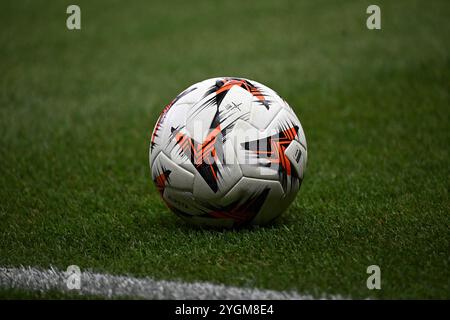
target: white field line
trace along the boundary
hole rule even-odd
[[[178,281],[155,280],[150,278],[138,278],[96,273],[85,271],[80,273],[80,289],[69,290],[67,283],[68,273],[52,268],[46,270],[30,267],[8,268],[0,266],[0,288],[7,289],[12,288],[45,292],[51,290],[76,293],[83,295],[93,295],[108,298],[133,297],[147,299],[175,299],[179,300],[190,299],[198,300],[210,299],[241,300],[245,299],[254,300],[296,300],[315,299],[311,296],[299,294],[292,291],[278,291],[247,288],[241,288],[203,282],[195,282],[189,283]],[[327,299],[344,299],[340,296],[326,296]]]

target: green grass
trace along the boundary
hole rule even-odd
[[[70,292],[62,292],[54,290],[44,291],[29,291],[22,289],[2,289],[0,292],[0,300],[37,300],[35,299],[44,300],[87,300],[89,299],[104,300],[104,297],[92,295],[83,295],[76,292],[68,293]]]
[[[0,47],[0,266],[30,265],[45,268],[51,265],[63,269],[72,264],[98,271],[166,279],[199,280],[236,285],[319,294],[340,294],[360,298],[450,298],[449,157],[449,134],[450,6],[448,1],[376,1],[382,11],[382,31],[368,31],[365,24],[368,1],[205,1],[194,5],[185,1],[151,3],[147,1],[77,1],[82,11],[82,31],[68,31],[65,26],[67,1],[21,1],[2,1]],[[190,228],[166,209],[151,181],[148,165],[148,141],[160,111],[176,94],[194,82],[220,75],[248,77],[272,87],[296,109],[305,130],[309,156],[307,175],[299,195],[287,212],[271,227],[221,232]],[[373,263],[382,267],[382,291],[368,291],[366,268]],[[0,297],[23,295],[0,289]],[[26,293],[24,297],[40,297],[39,293]]]

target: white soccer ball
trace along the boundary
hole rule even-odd
[[[239,227],[252,224],[263,225],[278,217],[294,199],[301,186],[307,162],[307,144],[301,124],[291,107],[273,90],[255,81],[230,77],[210,79],[194,84],[182,92],[168,105],[163,109],[152,134],[150,148],[150,166],[153,179],[165,203],[177,215],[195,224],[222,227]]]

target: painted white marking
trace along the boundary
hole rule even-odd
[[[77,292],[82,295],[93,295],[107,298],[120,297],[130,297],[148,299],[175,299],[179,300],[190,299],[222,299],[226,300],[235,299],[266,300],[270,299],[279,300],[305,300],[316,299],[312,296],[299,294],[293,291],[278,291],[249,288],[242,288],[204,282],[195,282],[189,283],[178,281],[155,280],[150,278],[138,278],[96,273],[88,271],[81,272],[80,285],[80,290],[70,290],[67,286],[67,278],[71,275],[65,271],[61,271],[55,268],[44,270],[31,267],[9,268],[0,266],[0,288],[8,289],[12,288],[44,292],[54,290],[61,292]],[[325,296],[320,299],[344,299],[344,297],[339,296]]]

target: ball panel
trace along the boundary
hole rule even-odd
[[[241,227],[251,224],[254,219],[260,212],[265,203],[267,198],[271,191],[271,187],[279,185],[277,182],[258,181],[256,182],[244,177],[237,182],[227,194],[213,202],[204,200],[194,196],[192,199],[193,204],[184,205],[183,203],[190,200],[185,198],[179,206],[176,202],[181,197],[189,197],[175,190],[168,188],[164,194],[170,204],[178,208],[183,205],[184,213],[180,215],[188,221],[192,223],[216,227]],[[175,199],[171,198],[175,195]],[[179,215],[181,213],[175,212]]]
[[[223,199],[223,210],[227,212],[227,215],[233,216],[235,222],[233,226],[238,227],[253,224],[256,217],[263,211],[264,211],[268,201],[273,201],[274,197],[279,194],[280,185],[277,181],[273,181],[243,177],[230,191]],[[278,214],[282,212],[273,212],[273,214]]]
[[[197,215],[203,215],[208,212],[207,208],[204,208],[193,195],[191,192],[187,191],[178,190],[170,187],[166,187],[162,195],[163,199],[169,208],[175,213],[180,216],[189,217]]]
[[[156,157],[153,163],[152,170],[152,177],[158,187],[158,189],[162,188],[163,189],[168,186],[175,189],[182,190],[191,191],[193,187],[194,181],[194,174],[188,171],[180,166],[174,162],[167,156],[161,151]]]
[[[249,122],[239,121],[236,125],[232,132],[233,138],[233,144],[235,149],[237,160],[245,177],[263,178],[269,180],[278,180],[278,166],[273,165],[270,160],[271,142],[267,138],[269,135],[266,130],[259,130],[252,126]]]
[[[307,152],[305,148],[297,141],[295,140],[294,139],[286,149],[285,152],[286,157],[290,160],[293,170],[295,170],[296,175],[301,179],[303,179],[304,173],[306,167],[307,157]]]
[[[152,154],[156,155],[159,151],[163,150],[167,151],[168,150],[167,154],[171,153],[170,152],[170,146],[172,141],[171,136],[171,127],[181,127],[185,125],[186,119],[186,115],[190,108],[190,104],[180,103],[176,103],[166,106],[158,119],[154,129],[152,135],[150,146],[150,158],[153,159]]]
[[[294,198],[287,198],[285,193],[281,185],[278,181],[267,181],[259,179],[247,178],[245,179],[246,187],[251,187],[253,183],[253,185],[260,185],[262,184],[271,189],[269,192],[265,202],[258,213],[252,221],[251,224],[256,225],[263,225],[269,223],[282,214],[291,203]]]
[[[303,127],[297,115],[290,106],[285,103],[285,108],[283,108],[283,111],[288,113],[287,119],[288,118],[292,119],[292,121],[298,125],[298,142],[302,145],[305,150],[307,149],[307,145],[306,138]]]
[[[249,123],[243,122],[239,123],[235,129],[236,142],[235,146],[238,159],[244,176],[254,178],[279,181],[282,185],[285,192],[297,192],[300,184],[299,179],[303,179],[303,170],[306,162],[306,149],[302,148],[297,154],[298,160],[294,149],[295,143],[300,144],[300,137],[303,133],[300,122],[285,110],[281,110],[275,118],[265,130],[255,130]],[[288,147],[295,141],[292,148]],[[290,159],[290,152],[294,153]],[[287,154],[285,150],[291,150]],[[303,160],[301,157],[303,153]]]
[[[217,132],[224,135],[233,128],[234,122],[238,119],[248,120],[250,111],[251,101],[251,95],[246,91],[239,87],[233,87],[217,102],[217,96],[214,92],[204,96],[200,101],[194,104],[187,114],[186,127],[187,131],[190,135],[190,137],[199,143],[204,143],[207,138],[211,136],[211,133],[214,129],[219,128]]]
[[[262,106],[257,102],[252,102],[252,109],[249,123],[258,129],[263,130],[267,128],[281,109],[280,105],[277,103],[271,103],[267,109],[263,106]]]
[[[193,191],[194,195],[200,199],[208,200],[212,200],[220,198],[228,192],[234,185],[238,181],[242,178],[242,172],[236,158],[231,139],[224,142],[226,143],[217,142],[222,145],[215,150],[221,149],[220,153],[224,152],[223,156],[216,151],[215,157],[206,161],[211,161],[211,164],[207,163],[203,163],[197,166],[194,182]]]

